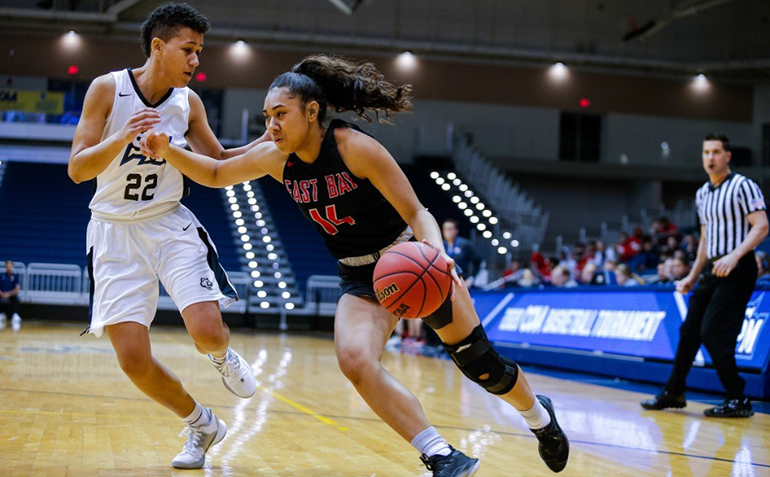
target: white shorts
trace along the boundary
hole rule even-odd
[[[159,294],[158,278],[180,311],[193,304],[208,301],[217,301],[226,307],[238,300],[237,292],[219,262],[217,252],[205,229],[190,210],[181,205],[177,210],[161,216],[140,221],[106,222],[92,218],[87,228],[87,247],[89,276],[91,280],[90,303],[91,322],[88,332],[101,336],[105,326],[123,322],[138,322],[149,328],[156,313]]]

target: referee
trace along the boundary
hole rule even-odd
[[[754,289],[758,273],[753,249],[768,235],[768,223],[764,198],[757,184],[742,175],[731,172],[729,165],[731,156],[729,140],[726,136],[710,134],[704,138],[702,156],[703,166],[710,179],[696,192],[696,202],[701,228],[701,236],[696,259],[689,275],[677,283],[677,292],[686,293],[698,283],[690,298],[687,316],[680,329],[680,337],[672,373],[662,393],[641,403],[645,409],[654,410],[685,407],[686,378],[702,343],[711,357],[727,398],[721,405],[704,411],[705,415],[711,417],[748,417],[753,415],[751,404],[744,394],[745,380],[739,376],[735,358],[735,348],[745,315],[745,309]]]

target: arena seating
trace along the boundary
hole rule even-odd
[[[86,229],[89,219],[88,205],[92,192],[91,182],[76,185],[67,177],[67,165],[8,161],[4,165],[4,173],[0,191],[0,257],[26,263],[37,262],[85,265]],[[192,210],[207,229],[217,246],[221,263],[227,270],[240,271],[242,266],[236,253],[235,244],[220,191],[192,184],[192,194],[183,201]]]

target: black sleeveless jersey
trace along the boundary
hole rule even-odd
[[[340,156],[335,138],[334,130],[339,127],[349,127],[360,131],[359,127],[341,120],[332,120],[323,139],[319,155],[312,164],[305,163],[294,154],[290,155],[284,167],[283,174],[284,185],[306,218],[311,221],[322,235],[331,254],[337,259],[367,255],[378,251],[394,242],[407,226],[398,213],[369,180],[360,179],[352,174]]]

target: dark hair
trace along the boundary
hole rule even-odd
[[[451,218],[447,218],[449,219],[445,219],[442,223],[442,227],[445,224],[449,223],[453,224],[459,231],[459,221],[455,219]]]
[[[412,90],[411,85],[397,86],[387,81],[371,62],[357,62],[340,56],[312,55],[295,65],[290,72],[283,73],[274,80],[269,89],[287,87],[291,95],[299,96],[303,103],[316,101],[320,104],[319,121],[324,122],[328,107],[337,112],[352,111],[369,123],[373,122],[368,113],[373,112],[377,121],[381,123],[389,123],[388,118],[399,112],[412,111],[411,94]]]
[[[677,261],[688,267],[690,267],[690,263],[688,259],[686,257],[678,256],[674,256],[672,260]]]
[[[175,35],[183,27],[187,27],[198,33],[205,34],[209,29],[210,25],[207,17],[200,13],[193,7],[185,3],[165,3],[154,9],[148,16],[146,20],[141,27],[141,47],[146,57],[150,58],[151,46],[152,40],[156,37],[166,42]]]
[[[717,140],[722,142],[723,148],[726,152],[730,152],[731,150],[729,139],[725,134],[718,135],[714,133],[710,133],[705,136],[704,141],[708,141]]]

